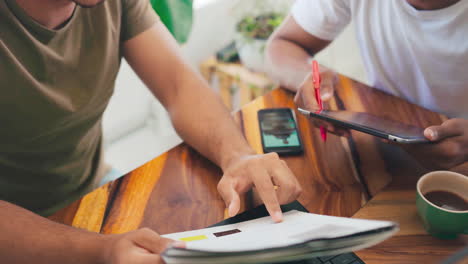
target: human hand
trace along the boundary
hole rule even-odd
[[[402,145],[403,148],[420,162],[424,166],[429,169],[450,169],[468,161],[468,120],[462,119],[451,119],[446,121],[441,126],[432,126],[425,129],[424,134],[432,143],[428,144],[408,145]]]
[[[299,106],[311,111],[319,109],[315,96],[313,77],[313,73],[309,73],[304,80],[299,86],[294,100]],[[335,88],[338,78],[336,72],[330,69],[320,65],[320,73],[321,83],[320,90],[321,98],[324,103],[330,100],[333,96]]]
[[[282,222],[282,214],[280,204],[286,204],[292,202],[298,198],[302,190],[297,180],[285,162],[279,159],[278,153],[270,153],[261,155],[245,155],[231,161],[225,169],[223,168],[224,174],[218,185],[218,190],[225,202],[230,216],[236,215],[240,209],[240,195],[246,192],[255,186],[269,213],[275,222]]]
[[[316,111],[320,109],[315,96],[315,91],[313,79],[313,75],[314,74],[310,73],[298,88],[295,98],[295,103],[300,107],[306,110],[312,111]],[[336,72],[323,66],[320,66],[320,74],[321,80],[320,93],[323,104],[325,109],[328,108],[327,103],[333,96],[335,88],[338,78]],[[342,136],[350,136],[349,130],[343,128],[337,127],[330,123],[321,120],[315,119],[311,119],[311,122],[317,127],[324,127],[330,132],[337,135]]]
[[[129,263],[142,264],[160,264],[164,263],[160,255],[168,246],[180,247],[185,247],[185,243],[178,241],[178,242],[165,238],[160,237],[157,233],[152,230],[147,228],[143,228],[138,230],[123,234],[117,235],[110,235],[109,238],[110,244],[106,246],[107,250],[105,253],[106,264],[125,264]]]

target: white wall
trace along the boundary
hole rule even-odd
[[[182,48],[183,54],[193,67],[198,70],[200,63],[233,40],[237,20],[241,17],[243,13],[249,12],[255,5],[254,0],[195,0],[196,11],[194,17],[194,22],[193,29],[189,41]],[[350,25],[344,31],[329,47],[316,56],[319,62],[332,68],[339,72],[362,82],[366,83],[367,80],[355,36],[354,26]],[[290,1],[292,0],[268,0],[272,2]]]
[[[182,50],[185,57],[197,71],[199,64],[212,55],[218,50],[230,43],[233,39],[235,28],[236,20],[233,14],[234,10],[233,9],[237,1],[235,0],[203,0],[202,3],[197,5],[195,0],[195,8],[193,28],[188,42],[182,46]]]

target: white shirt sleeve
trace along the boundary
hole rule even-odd
[[[296,0],[296,1],[292,9],[292,15],[295,20],[305,31],[314,36],[326,40],[334,40],[350,22],[351,16],[350,0]]]

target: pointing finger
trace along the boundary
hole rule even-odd
[[[269,213],[275,222],[282,222],[282,214],[280,206],[277,198],[275,189],[270,177],[266,170],[257,172],[259,176],[255,178],[254,183],[258,191],[260,196],[266,207]]]

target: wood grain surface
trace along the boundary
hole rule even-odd
[[[388,241],[358,253],[368,263],[432,263],[451,254],[468,242],[465,236],[450,242],[438,240],[429,236],[422,228],[420,221],[415,212],[414,198],[416,180],[427,171],[397,146],[386,144],[374,137],[354,131],[349,139],[330,135],[326,143],[321,141],[319,130],[310,124],[310,120],[296,112],[298,125],[304,147],[304,155],[283,157],[300,182],[304,191],[299,200],[311,213],[398,221],[402,227],[400,233]],[[225,218],[225,206],[216,189],[217,183],[222,175],[222,171],[187,145],[181,144],[125,176],[102,187],[52,216],[52,220],[92,231],[108,234],[121,233],[143,227],[149,227],[162,234],[206,227]],[[443,122],[444,117],[349,79],[341,75],[334,99],[329,104],[330,109],[344,109],[366,112],[422,127]],[[252,147],[260,154],[262,150],[257,114],[259,109],[286,107],[296,109],[293,99],[293,94],[282,89],[277,89],[245,106],[234,114],[234,118]],[[242,211],[251,208],[260,202],[254,191],[242,198]]]
[[[319,130],[312,126],[308,119],[296,111],[296,115],[304,149],[304,155],[283,158],[297,177],[303,189],[303,193],[298,200],[311,212],[339,216],[352,216],[366,202],[364,186],[360,184],[359,179],[355,172],[350,154],[343,144],[342,138],[330,134],[326,145],[321,141]],[[241,126],[248,141],[258,153],[262,153],[259,125],[257,119],[258,110],[266,108],[283,107],[296,108],[293,101],[293,94],[281,89],[275,91],[242,108],[239,114],[243,120]],[[254,194],[254,204],[256,205],[258,200]]]
[[[403,188],[392,183],[391,185],[382,192],[378,194],[362,209],[353,217],[357,218],[394,221],[399,223],[400,227],[400,232],[395,236],[382,243],[368,249],[357,252],[358,256],[369,264],[376,263],[422,263],[426,264],[439,263],[458,250],[468,245],[468,236],[464,235],[459,236],[456,240],[442,240],[432,237],[424,230],[422,222],[417,212],[415,203],[416,195],[415,188]]]

